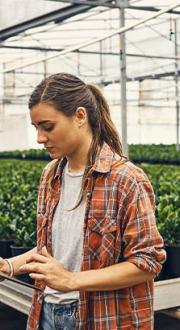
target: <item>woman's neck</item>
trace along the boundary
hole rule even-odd
[[[84,170],[86,166],[87,162],[87,158],[88,154],[92,141],[92,137],[88,137],[79,148],[77,152],[72,155],[70,156],[72,157],[67,157],[69,164],[69,171],[74,172],[80,172]]]

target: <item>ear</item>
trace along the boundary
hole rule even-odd
[[[86,109],[83,107],[78,107],[76,110],[74,116],[75,114],[75,119],[79,127],[83,126],[87,121],[88,123],[87,113]]]

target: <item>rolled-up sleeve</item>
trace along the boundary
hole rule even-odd
[[[128,194],[124,205],[126,210],[123,218],[123,233],[122,237],[123,245],[123,259],[127,261],[132,263],[142,270],[150,272],[157,274],[161,271],[162,265],[166,258],[166,254],[163,248],[163,240],[161,236],[158,231],[155,220],[155,206],[154,195],[152,187],[148,180],[143,180],[138,182],[134,182]]]

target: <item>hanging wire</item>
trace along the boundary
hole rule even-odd
[[[169,40],[172,41],[172,36],[174,35],[173,26],[172,28],[173,24],[171,23],[173,23],[172,19],[172,15],[170,13],[169,20]]]
[[[77,72],[79,76],[80,74],[80,54],[78,49],[77,54]]]

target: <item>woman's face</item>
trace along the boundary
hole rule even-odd
[[[81,118],[76,115],[69,117],[65,116],[62,112],[59,111],[52,105],[44,103],[40,103],[37,105],[33,106],[30,111],[30,115],[32,123],[36,128],[37,132],[37,142],[44,145],[44,146],[52,158],[59,158],[67,156],[68,157],[72,157],[73,155],[82,144],[82,138],[79,127],[80,127]]]

